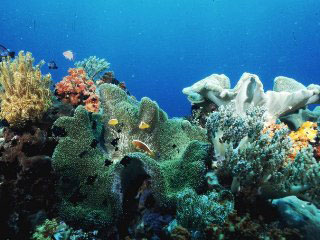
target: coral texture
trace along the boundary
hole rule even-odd
[[[223,224],[227,217],[234,210],[233,196],[229,190],[223,190],[219,192],[214,191],[210,192],[205,195],[198,195],[191,189],[187,189],[178,194],[177,215],[177,220],[178,224],[184,227],[193,231],[199,231],[203,232],[205,228],[209,225],[214,224]]]
[[[301,195],[318,205],[320,194],[317,186],[320,182],[320,165],[313,156],[313,150],[311,146],[304,148],[297,153],[293,161],[287,159],[292,152],[291,150],[292,142],[288,135],[290,130],[285,127],[276,128],[272,131],[268,129],[264,131],[264,126],[263,110],[258,108],[248,109],[245,116],[235,113],[233,105],[228,106],[219,108],[219,112],[212,113],[207,123],[209,136],[214,146],[215,160],[214,164],[218,169],[220,176],[227,176],[232,177],[231,190],[235,193],[239,191],[250,191],[254,194],[260,194],[268,198],[275,198],[290,195]]]
[[[34,58],[32,56],[28,51],[25,55],[23,51],[20,51],[16,59],[12,61],[8,58],[0,63],[0,79],[4,92],[0,94],[1,102],[1,109],[0,116],[8,122],[12,126],[17,127],[21,127],[28,121],[34,121],[40,119],[52,104],[50,87],[51,81],[51,76],[50,74],[42,76],[40,69],[43,62],[33,67]]]
[[[93,81],[88,79],[85,71],[81,68],[73,68],[68,70],[69,76],[64,77],[62,81],[56,84],[55,95],[65,103],[69,103],[74,106],[85,105],[85,108],[90,112],[95,112],[99,111],[99,98],[95,92],[96,91],[96,87]]]
[[[311,85],[306,88],[298,87],[295,85],[299,85],[295,80],[286,78],[287,89],[292,85],[295,86],[290,90],[284,90],[283,83],[283,78],[275,78],[275,84],[280,91],[270,91],[264,92],[263,85],[258,76],[250,73],[244,73],[241,77],[236,86],[232,89],[229,88],[230,82],[226,76],[222,75],[213,75],[200,81],[189,87],[183,89],[183,93],[187,95],[189,100],[192,103],[198,103],[208,99],[219,106],[229,104],[232,100],[235,104],[235,111],[240,114],[244,115],[249,106],[264,106],[266,110],[265,114],[268,120],[273,121],[279,117],[295,111],[306,106],[306,105],[320,102],[320,85]],[[295,91],[291,90],[293,89],[298,89]]]
[[[87,59],[86,57],[83,61],[79,61],[75,63],[75,66],[78,68],[83,68],[87,74],[87,77],[92,80],[96,81],[104,71],[108,69],[110,65],[111,64],[104,59],[100,59],[95,56],[91,56]]]
[[[105,125],[105,145],[111,161],[116,162],[120,160],[128,153],[137,151],[132,143],[133,140],[138,140],[146,144],[154,153],[154,158],[159,161],[179,158],[189,143],[193,140],[206,141],[206,132],[204,129],[191,125],[189,121],[177,118],[168,119],[167,114],[159,108],[155,102],[146,97],[142,98],[140,102],[129,96],[120,88],[112,84],[103,84],[100,88],[101,101],[104,114],[106,118]],[[111,126],[107,123],[111,119],[117,119],[119,125]],[[147,128],[141,129],[141,123],[148,124]]]
[[[118,182],[115,175],[120,165],[109,165],[107,158],[99,145],[99,139],[101,136],[102,127],[98,123],[100,115],[88,113],[83,106],[79,106],[75,112],[74,117],[61,117],[55,122],[52,130],[55,135],[60,138],[57,146],[54,151],[52,164],[56,172],[59,176],[58,194],[62,199],[59,209],[61,215],[65,221],[69,221],[74,223],[81,222],[84,227],[92,225],[101,227],[115,221],[121,212],[121,197],[116,194],[120,193],[116,190],[121,186],[117,186]]]

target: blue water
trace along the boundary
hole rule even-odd
[[[190,111],[190,104],[181,92],[183,88],[213,73],[223,73],[230,77],[234,85],[244,71],[258,74],[265,85],[265,89],[271,89],[274,77],[281,75],[292,77],[305,84],[320,83],[320,0],[314,0],[183,0],[77,0],[51,1],[29,0],[1,0],[0,29],[0,44],[17,52],[21,50],[31,51],[38,62],[42,59],[46,61],[55,60],[60,69],[51,72],[56,83],[67,74],[67,69],[73,67],[73,63],[63,58],[62,51],[73,50],[76,54],[76,60],[81,60],[92,55],[109,60],[118,80],[125,81],[129,91],[139,99],[145,95],[156,101],[171,116],[181,116],[188,115]],[[43,72],[47,72],[48,68],[44,65]]]

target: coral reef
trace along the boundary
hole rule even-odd
[[[161,110],[155,102],[145,97],[139,102],[126,94],[122,89],[112,84],[102,84],[100,88],[101,101],[104,114],[107,119],[105,126],[105,145],[111,161],[116,162],[120,160],[128,153],[136,151],[131,141],[138,140],[146,144],[155,154],[154,158],[159,161],[179,158],[189,143],[193,140],[206,141],[206,130],[191,125],[189,121],[177,118],[169,119],[164,111]],[[108,119],[117,119],[119,124],[113,126],[107,125]],[[150,126],[145,129],[138,128],[142,122]]]
[[[237,215],[237,212],[233,212],[233,213],[229,215],[227,220],[223,225],[213,224],[209,225],[205,230],[206,239],[210,240],[239,239],[257,240],[260,239],[273,239],[277,240],[286,239],[293,239],[297,240],[299,239],[304,239],[297,229],[287,228],[283,228],[283,227],[265,223],[261,220],[254,220],[247,214],[241,217]]]
[[[26,131],[16,131],[6,127],[3,130],[3,140],[0,145],[0,204],[2,209],[0,216],[0,227],[1,237],[5,238],[20,239],[26,239],[25,234],[31,228],[38,224],[42,219],[55,214],[55,204],[57,200],[55,192],[55,178],[51,164],[51,156],[56,144],[47,134],[45,130],[32,126]]]
[[[98,232],[99,231],[84,232],[80,229],[81,230],[75,230],[70,227],[64,222],[63,221],[59,222],[55,219],[50,220],[46,219],[44,223],[41,225],[37,226],[36,231],[33,233],[32,238],[34,240],[54,240],[52,239],[66,240],[70,239],[93,240],[93,239],[98,240],[96,236]]]
[[[292,196],[274,200],[272,202],[277,208],[281,216],[280,220],[285,227],[295,228],[300,230],[300,231],[306,239],[315,240],[320,238],[320,210],[316,208],[313,204],[301,200],[294,196]]]
[[[20,51],[16,59],[12,61],[8,58],[0,62],[0,82],[3,88],[4,92],[2,92],[0,96],[1,100],[1,109],[0,116],[8,122],[12,127],[20,127],[26,124],[26,122],[39,120],[52,104],[50,87],[51,81],[51,76],[50,74],[42,76],[40,68],[45,62],[41,62],[33,68],[34,59],[29,51],[25,55],[23,51]]]
[[[95,112],[99,111],[99,98],[95,92],[96,91],[96,87],[93,81],[88,79],[86,73],[83,69],[79,68],[73,68],[68,70],[69,76],[64,77],[63,80],[56,84],[55,89],[55,95],[61,100],[66,103],[69,103],[74,106],[85,105],[85,108],[90,112]]]
[[[303,123],[308,121],[313,122],[317,122],[317,121],[320,117],[320,106],[318,106],[312,111],[311,111],[308,109],[299,109],[298,111],[289,114],[280,118],[281,121],[288,125],[288,126],[291,130],[295,130],[295,131],[299,129]]]
[[[289,130],[285,127],[275,128],[273,133],[269,129],[263,132],[264,126],[263,110],[258,108],[248,109],[245,116],[235,113],[233,105],[228,105],[225,107],[220,107],[218,112],[212,113],[207,123],[209,136],[214,146],[215,158],[214,164],[221,178],[232,178],[230,185],[232,192],[247,191],[254,195],[262,195],[267,198],[277,198],[290,195],[301,195],[318,205],[319,203],[319,194],[317,186],[320,180],[320,165],[313,156],[313,150],[311,146],[303,149],[298,152],[294,160],[288,160],[288,157],[291,152],[291,140],[288,136]]]
[[[105,70],[109,68],[110,64],[109,62],[108,62],[104,59],[100,59],[95,56],[91,56],[88,58],[86,58],[82,61],[75,62],[75,64],[74,64],[77,68],[81,68],[84,69],[87,74],[88,79],[95,81],[100,78],[100,76]]]
[[[215,191],[211,191],[205,195],[198,195],[191,189],[186,189],[178,194],[177,215],[177,223],[183,227],[192,231],[192,232],[199,231],[201,235],[207,226],[213,224],[223,224],[227,217],[234,210],[233,196],[229,190],[223,190],[219,192]]]
[[[189,87],[183,89],[183,93],[187,95],[190,102],[193,103],[199,103],[205,101],[205,99],[209,100],[220,106],[225,105],[233,101],[235,105],[235,111],[240,114],[244,115],[249,106],[263,106],[266,110],[265,114],[268,121],[273,121],[280,117],[304,107],[309,104],[320,103],[320,86],[312,84],[307,87],[302,88],[301,84],[292,79],[286,78],[276,78],[274,85],[276,86],[275,91],[270,91],[264,92],[263,85],[258,76],[250,73],[244,73],[234,88],[230,90],[230,80],[224,75],[220,75],[214,74],[196,83]],[[288,86],[285,88],[282,86]]]
[[[74,117],[61,117],[54,123],[52,131],[59,138],[59,142],[53,154],[52,161],[53,166],[59,177],[58,190],[58,194],[62,199],[59,207],[60,215],[66,221],[74,223],[82,223],[84,227],[92,226],[98,226],[100,227],[115,221],[121,212],[121,197],[117,195],[118,181],[115,176],[118,165],[109,165],[107,157],[101,149],[99,143],[102,131],[102,127],[99,123],[100,114],[89,114],[83,106],[79,106],[75,112]]]
[[[312,103],[319,103],[320,85],[305,86],[291,78],[276,77],[273,91],[264,92],[262,83],[255,74],[244,73],[235,88],[231,89],[230,80],[224,75],[214,74],[183,90],[192,104],[192,115],[188,118],[169,118],[157,103],[145,96],[139,101],[130,95],[124,84],[115,79],[113,72],[103,72],[110,66],[105,60],[92,57],[76,63],[77,68],[69,69],[69,75],[56,85],[54,98],[49,89],[50,75],[42,76],[40,70],[41,63],[33,68],[32,54],[20,52],[16,60],[5,59],[0,64],[0,78],[3,88],[0,116],[6,120],[1,122],[0,135],[0,225],[1,239],[36,239],[40,240],[63,239],[185,239],[313,239],[318,237],[319,222],[317,218],[320,204],[320,120],[317,108],[312,112],[302,108]],[[291,195],[297,196],[305,202],[294,198],[276,199]]]
[[[293,147],[292,151],[293,151],[290,157],[294,160],[295,157],[297,153],[298,152],[304,148],[308,147],[310,142],[313,143],[315,142],[315,139],[317,135],[317,123],[306,121],[308,122],[303,123],[300,128],[296,131],[292,131],[289,135],[293,143]]]

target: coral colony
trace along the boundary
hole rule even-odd
[[[139,101],[130,95],[124,84],[116,80],[113,72],[107,71],[110,64],[104,59],[90,57],[76,63],[51,92],[51,75],[41,75],[40,68],[43,62],[35,66],[32,54],[21,51],[16,59],[5,58],[0,64],[1,101],[0,182],[0,227],[1,239],[29,239],[44,240],[67,239],[263,239],[316,239],[314,234],[319,234],[320,204],[320,108],[316,107],[313,111],[307,110],[307,104],[320,104],[320,86],[313,84],[305,86],[293,79],[285,77],[276,77],[273,91],[264,92],[263,85],[257,75],[244,73],[235,87],[231,88],[229,77],[214,74],[183,89],[192,105],[192,115],[184,118],[171,118],[151,99],[144,97]]]

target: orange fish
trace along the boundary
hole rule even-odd
[[[146,153],[152,157],[156,156],[155,155],[154,153],[146,144],[139,140],[133,140],[132,143],[136,149],[142,150],[142,151]]]
[[[67,59],[71,61],[75,60],[74,59],[74,53],[70,50],[66,50],[68,51],[63,52],[63,56]]]

